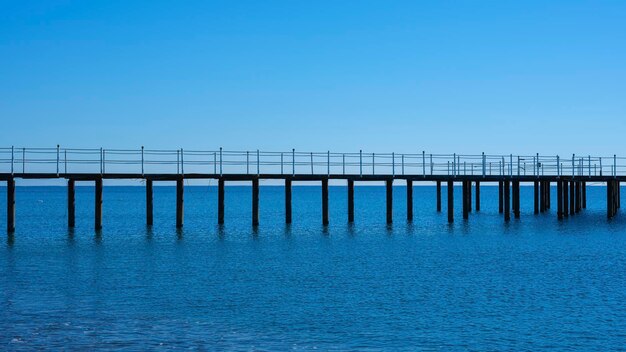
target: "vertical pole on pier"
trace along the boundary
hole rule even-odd
[[[563,182],[559,180],[558,182],[557,180],[557,216],[559,220],[563,219]]]
[[[329,223],[329,218],[328,209],[329,211],[328,202],[328,178],[322,178],[322,220],[324,226],[328,225]]]
[[[68,227],[72,228],[75,227],[75,179],[69,179],[67,187],[67,207],[68,223]]]
[[[412,222],[413,218],[413,182],[412,180],[408,180],[406,181],[407,185],[407,220]]]
[[[290,178],[286,178],[285,181],[285,220],[287,224],[291,224],[292,222],[292,181]]]
[[[253,178],[252,183],[252,225],[254,226],[258,226],[259,224],[259,181],[258,176],[257,178]]]
[[[539,212],[543,213],[544,212],[546,211],[546,181],[539,181]]]
[[[582,207],[581,206],[581,200],[582,202],[581,195],[581,183],[579,182],[575,182],[575,209],[576,213],[579,213]]]
[[[100,230],[102,227],[102,200],[103,182],[102,178],[98,177],[95,181],[95,230]]]
[[[616,207],[619,208],[621,207],[621,194],[620,181],[615,181],[616,183]]]
[[[465,181],[467,182],[466,191],[467,195],[466,200],[467,204],[467,208],[468,216],[470,212],[471,214],[472,208],[472,191],[471,193],[472,182],[470,181]]]
[[[447,181],[447,202],[448,218],[448,222],[452,224],[454,217],[454,196],[453,181]]]
[[[568,181],[562,181],[563,185],[563,212],[562,210],[563,214],[564,217],[568,217],[569,213],[569,209],[568,206],[569,202],[569,198]]]
[[[504,193],[504,218],[505,222],[510,220],[510,181],[506,180],[508,181],[503,181]]]
[[[393,179],[388,179],[390,180],[386,180],[386,221],[388,224],[392,223],[392,218],[393,198],[393,189],[392,185],[393,183]]]
[[[587,182],[583,181],[582,186],[582,195],[583,201],[582,199],[583,205],[582,203],[583,209],[586,209],[587,207]]]
[[[503,190],[504,186],[503,185],[503,181],[499,181],[498,184],[498,193],[499,191],[498,205],[499,213],[503,213]]]
[[[469,193],[468,188],[470,187],[469,185],[469,181],[462,181],[462,211],[463,219],[468,219],[469,209],[469,203],[472,202],[468,199],[469,197]]]
[[[224,224],[224,213],[225,193],[225,182],[224,178],[220,177],[218,180],[218,224]]]
[[[481,211],[480,210],[480,181],[476,181],[475,184],[476,189],[475,196],[475,207],[477,212]]]
[[[539,212],[539,181],[534,181],[534,214],[538,214]]]
[[[348,222],[353,224],[354,220],[354,180],[350,179],[348,181]]]
[[[516,219],[519,219],[520,212],[519,205],[519,181],[513,181],[513,217],[514,215]]]
[[[436,206],[437,212],[441,212],[441,203],[442,205],[441,198],[441,181],[436,181]]]
[[[613,181],[607,181],[606,187],[607,191],[607,218],[612,218],[613,214],[613,198],[612,200],[613,194],[612,185]]]
[[[176,179],[176,228],[182,228],[183,224],[184,194],[184,188],[183,184],[184,180],[182,176],[181,176]]]
[[[146,222],[147,226],[152,226],[153,224],[153,180],[149,179],[146,179]]]
[[[7,232],[10,234],[15,231],[15,181],[13,177],[9,177],[7,180]]]
[[[576,182],[572,181],[570,183],[570,191],[569,189],[570,196],[569,200],[570,214],[573,215],[576,213],[575,204],[575,183]]]

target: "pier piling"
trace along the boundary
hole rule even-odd
[[[568,218],[569,214],[569,192],[568,181],[562,181],[563,193],[563,216]]]
[[[393,180],[387,180],[385,181],[386,185],[386,221],[389,225],[390,224],[392,223],[393,213],[392,211],[393,207]]]
[[[569,191],[570,195],[569,200],[569,207],[570,207],[569,211],[571,215],[575,215],[576,211],[575,206],[575,196],[576,198],[575,189],[575,181],[570,181],[569,184]]]
[[[441,181],[436,181],[436,206],[437,212],[441,212],[442,207],[441,194]]]
[[[447,200],[448,222],[452,223],[454,219],[454,196],[453,181],[447,181]]]
[[[504,213],[503,212],[503,191],[504,185],[503,181],[499,181],[498,184],[498,209],[500,214]]]
[[[322,221],[324,226],[327,226],[329,223],[329,218],[328,187],[328,178],[323,178],[322,181]]]
[[[514,217],[517,219],[521,218],[520,217],[520,182],[518,181],[514,181],[512,182],[513,192],[513,207]]]
[[[476,189],[475,196],[475,204],[476,212],[479,212],[480,210],[480,181],[476,181],[475,184]]]
[[[184,187],[183,183],[184,179],[180,176],[176,181],[176,228],[183,228],[184,195]]]
[[[348,181],[348,222],[353,224],[354,220],[354,180],[350,179]]]
[[[219,178],[218,183],[218,224],[224,224],[224,215],[225,211],[224,207],[225,199],[225,182],[224,178]]]
[[[585,209],[586,209],[586,183],[584,180],[582,183],[582,208]]]
[[[95,180],[95,230],[100,230],[102,227],[102,203],[103,181],[101,177]]]
[[[534,181],[534,185],[533,189],[534,193],[534,214],[538,214],[539,212],[539,181]]]
[[[15,181],[13,177],[9,177],[7,180],[7,232],[11,234],[15,231]]]
[[[406,181],[407,185],[407,190],[406,188],[407,194],[407,213],[407,220],[412,222],[413,218],[413,182],[412,180],[408,180]]]
[[[152,226],[153,224],[153,180],[147,178],[146,183],[146,222],[147,226]]]
[[[69,178],[67,188],[67,209],[68,223],[68,227],[72,228],[75,227],[75,180]]]
[[[258,226],[259,224],[259,179],[255,177],[252,181],[252,225],[254,226]]]
[[[470,200],[468,199],[469,197],[469,190],[468,192],[469,185],[469,181],[462,181],[462,215],[464,220],[468,219],[469,210],[469,206]]]
[[[564,219],[563,218],[563,182],[561,181],[557,181],[557,218],[560,220]]]
[[[285,221],[288,225],[292,223],[292,181],[290,178],[286,178],[285,181]]]
[[[509,182],[508,180],[503,182],[504,198],[504,220],[509,222],[510,218],[510,180]]]

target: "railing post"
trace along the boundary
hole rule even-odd
[[[281,152],[281,175],[284,174],[283,161],[283,152]]]
[[[177,161],[176,162],[177,170],[176,174],[180,174],[180,150],[176,150]]]
[[[392,176],[395,176],[395,152],[392,152]]]
[[[537,169],[536,176],[538,177],[540,176],[540,172],[541,164],[539,160],[539,153],[536,153],[536,157]]]
[[[14,172],[14,146],[11,146],[11,173],[13,176]]]
[[[56,170],[57,178],[59,175],[59,171],[60,153],[60,145],[57,144],[56,153],[57,158],[56,163]]]
[[[617,170],[616,166],[617,168],[616,161],[616,154],[614,154],[614,158],[612,159],[614,159],[613,168],[613,176],[616,177],[617,175]]]
[[[486,157],[484,152],[482,152],[482,175],[484,179],[486,176]]]
[[[375,175],[375,153],[372,153],[372,175]]]
[[[510,154],[510,158],[509,171],[509,176],[513,176],[513,161],[512,154]]]
[[[430,174],[433,175],[434,167],[433,160],[433,156],[431,152],[430,157]],[[425,178],[425,175],[424,176]]]
[[[425,163],[425,151],[422,151],[423,171],[423,178],[427,177],[426,176]],[[431,155],[431,175],[432,173],[432,153]]]
[[[141,167],[142,177],[144,174],[144,146],[141,146]]]
[[[258,148],[256,152],[257,170],[257,176],[260,175],[260,152]]]
[[[102,175],[104,173],[103,158],[103,149],[101,146],[100,151],[100,174]]]
[[[359,158],[360,164],[359,162],[360,168],[360,177],[362,177],[362,165],[363,167],[362,158],[362,150],[360,150],[359,153]]]
[[[561,177],[560,162],[560,158],[557,154],[557,176]]]
[[[295,148],[292,148],[292,176],[295,176]]]
[[[589,172],[589,176],[592,176],[591,169],[591,157],[589,154],[588,158],[588,162],[589,166],[588,164]]]
[[[458,166],[456,165],[457,161],[456,157],[456,153],[454,153],[453,156],[452,171],[453,177],[456,177],[457,169]]]
[[[180,149],[181,157],[181,174],[185,175],[184,174],[184,152],[183,148]]]
[[[327,151],[327,174],[329,177],[330,173],[330,151]]]
[[[220,147],[219,152],[219,162],[220,176],[224,175],[223,174],[223,149],[224,148]]]
[[[67,149],[65,149],[64,152],[64,171],[66,175],[67,173]]]
[[[572,154],[572,176],[575,176],[575,154]]]
[[[402,175],[404,175],[405,174],[404,169],[404,154],[401,155],[402,171]]]
[[[249,151],[246,151],[246,174],[249,174]]]
[[[345,176],[345,154],[346,153],[342,154],[342,171]]]
[[[520,156],[517,156],[517,175],[520,176]]]
[[[314,174],[313,158],[313,152],[310,152],[310,162],[311,170],[311,174]]]
[[[600,175],[601,177],[603,173],[602,158],[603,157],[599,157],[599,165],[600,171]]]
[[[23,147],[22,150],[22,172],[24,175],[25,171],[25,149],[27,148]]]

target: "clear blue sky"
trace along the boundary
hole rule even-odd
[[[167,147],[281,150],[352,151],[444,152],[621,154],[626,155],[626,7],[625,1],[307,1],[0,1],[0,145],[8,146],[127,147]]]

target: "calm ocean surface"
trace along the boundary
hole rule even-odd
[[[4,238],[0,246],[0,350],[45,349],[87,350],[91,349],[318,350],[551,350],[596,351],[623,350],[626,346],[626,217],[621,214],[609,222],[606,218],[604,188],[588,187],[588,210],[559,223],[556,218],[555,188],[551,212],[536,216],[532,214],[532,187],[521,187],[522,217],[506,225],[497,211],[497,187],[482,186],[482,211],[462,221],[459,188],[455,192],[455,223],[448,226],[445,212],[435,212],[435,187],[414,187],[415,219],[412,225],[405,220],[405,187],[394,187],[394,224],[385,225],[385,187],[355,187],[355,225],[347,225],[346,187],[330,187],[330,227],[322,227],[320,187],[295,186],[293,192],[293,225],[284,225],[283,187],[265,186],[260,189],[260,225],[256,231],[251,228],[251,189],[247,187],[226,187],[226,225],[218,227],[216,187],[186,187],[185,192],[185,228],[179,232],[175,228],[175,187],[155,187],[155,223],[151,231],[145,227],[145,195],[143,187],[104,187],[103,231],[93,233],[93,187],[76,187],[76,230],[67,232],[65,187],[17,187],[17,228],[13,237],[6,237],[6,188],[0,188],[0,228]]]

